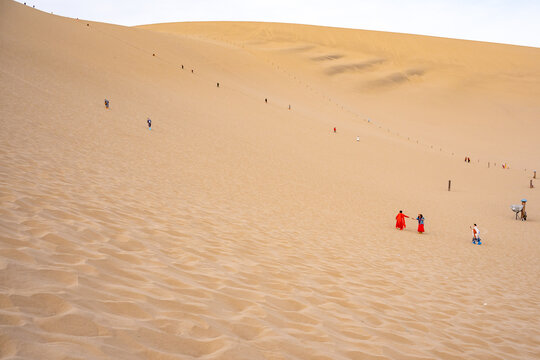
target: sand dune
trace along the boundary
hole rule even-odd
[[[539,192],[528,188],[533,169],[539,164],[540,49],[404,35],[281,24],[229,23],[164,24],[132,28],[58,17],[10,1],[0,0],[0,118],[2,122],[0,149],[0,358],[9,359],[532,359],[540,357],[539,296]],[[412,220],[405,231],[394,230],[394,216],[402,208],[408,215],[425,214],[427,233],[419,236]],[[516,221],[508,206],[528,198],[528,222]],[[469,224],[480,224],[484,245],[471,246]],[[102,106],[105,97],[112,101],[109,111]],[[148,116],[154,121],[151,132],[145,124]],[[468,165],[462,161],[467,154],[474,160]]]
[[[537,128],[536,119],[540,110],[538,101],[540,76],[538,65],[540,50],[533,48],[401,34],[286,24],[216,22],[212,23],[182,23],[149,25],[142,28],[235,44],[273,64],[275,68],[281,63],[280,71],[285,72],[294,78],[309,82],[312,91],[336,102],[364,118],[372,118],[403,135],[416,138],[431,145],[438,145],[449,152],[471,152],[477,160],[511,162],[522,168],[538,163],[538,148],[533,130]],[[495,126],[498,131],[490,132],[485,130]]]

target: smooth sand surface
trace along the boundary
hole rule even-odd
[[[540,357],[540,182],[529,188],[533,168],[540,170],[540,49],[406,35],[283,24],[229,23],[164,24],[131,28],[59,17],[6,0],[0,0],[0,359],[536,359]],[[411,216],[421,212],[426,216],[426,234],[418,235],[413,220],[404,231],[396,231],[394,217],[400,209]],[[509,205],[528,198],[528,222],[516,221]],[[484,245],[472,246],[469,226],[478,223]],[[151,132],[145,123],[148,116],[154,121]],[[110,99],[110,110],[104,109],[103,98]]]

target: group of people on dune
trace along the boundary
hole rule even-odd
[[[402,230],[406,227],[405,218],[411,218],[404,214],[402,210],[400,210],[396,217],[396,229]],[[471,225],[472,237],[473,235],[472,242],[474,244],[481,245],[482,243],[480,237],[480,232],[476,223],[473,228]],[[418,221],[418,227],[417,231],[421,234],[425,232],[424,227],[424,223],[425,219],[422,214],[418,214],[417,218],[414,219]]]
[[[405,218],[409,218],[409,216],[405,215],[401,209],[396,217],[396,228],[400,230],[402,230],[406,227]],[[418,214],[417,218],[414,219],[418,221],[418,228],[417,230],[420,234],[424,233],[424,223],[425,219],[423,215],[422,214]]]

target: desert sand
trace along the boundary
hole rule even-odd
[[[7,0],[0,0],[0,359],[536,359],[540,357],[540,181],[533,178],[534,189],[528,188],[534,169],[540,170],[540,49],[409,35],[286,24],[236,23],[184,23],[126,27],[60,17]],[[417,234],[415,220],[408,219],[405,231],[395,230],[395,215],[401,210],[411,217],[423,212],[426,219],[426,234]],[[528,199],[528,221],[516,221],[509,205]],[[484,244],[472,246],[469,225],[478,223]],[[154,122],[150,131],[145,123],[148,117]]]

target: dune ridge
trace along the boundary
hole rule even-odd
[[[454,359],[532,359],[540,357],[538,226],[540,195],[527,187],[540,152],[533,140],[540,127],[533,115],[538,113],[538,49],[364,32],[324,29],[275,24],[170,24],[131,28],[58,17],[6,0],[0,0],[0,116],[2,127],[0,146],[0,358],[5,359]],[[409,218],[407,231],[394,230],[394,215],[401,208],[409,215],[425,213],[427,233],[419,236]],[[515,123],[500,115],[486,120],[490,107],[512,83],[516,92],[500,106],[517,115]],[[528,222],[516,222],[509,206],[524,197],[529,199]],[[470,116],[449,125],[439,106],[483,115],[482,119]],[[478,222],[484,238],[483,246],[471,246],[468,226]],[[448,57],[448,44],[478,52],[476,58]],[[483,139],[461,133],[464,126],[481,129],[486,135]],[[514,135],[526,128],[524,145],[515,151]],[[461,80],[480,84],[460,95]],[[432,47],[420,48],[427,41],[442,52],[426,60]],[[496,54],[503,54],[491,68],[484,64]],[[406,128],[419,125],[425,129],[408,134]],[[463,70],[463,78],[457,78],[452,63]],[[512,164],[509,170],[499,168],[502,160]],[[112,102],[109,111],[102,106],[105,97]],[[151,132],[146,126],[148,116],[154,121]],[[364,39],[354,50],[347,44]],[[448,179],[454,184],[451,193],[446,188]],[[398,39],[380,43],[381,36]],[[472,164],[462,161],[470,153]]]
[[[147,29],[236,45],[258,56],[276,67],[279,62],[283,65],[280,70],[296,80],[308,78],[309,89],[363,118],[371,118],[394,132],[455,154],[466,149],[483,162],[510,162],[523,169],[538,163],[538,154],[535,137],[526,135],[535,127],[535,118],[539,111],[538,103],[540,74],[537,63],[540,59],[540,50],[535,48],[403,34],[288,24],[237,22],[190,22],[147,25],[140,27]],[[498,130],[487,134],[485,129],[496,126]],[[513,126],[503,126],[511,122]]]

